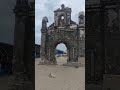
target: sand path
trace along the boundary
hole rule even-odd
[[[39,61],[39,59],[36,59],[35,64],[35,90],[85,90],[85,67],[81,67],[77,68],[65,66],[53,65],[38,65]],[[55,78],[49,77],[50,72],[51,73],[54,73],[55,74]]]

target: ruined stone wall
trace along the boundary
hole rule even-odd
[[[71,8],[67,7],[65,7],[62,3],[61,8],[62,9],[58,8],[55,12],[54,10],[54,23],[49,26],[47,30],[47,25],[46,25],[48,21],[46,16],[45,18],[44,16],[42,23],[42,30],[41,28],[42,33],[41,42],[42,40],[41,49],[41,56],[45,56],[43,57],[47,59],[45,60],[51,61],[55,61],[55,54],[54,56],[56,46],[60,43],[64,43],[67,47],[69,52],[69,60],[67,61],[78,61],[78,58],[80,54],[79,49],[80,44],[79,39],[80,41],[79,37],[80,39],[79,35],[80,35],[78,24],[77,24],[73,21],[71,19]],[[65,18],[61,18],[62,15]]]
[[[90,82],[94,83],[97,82],[102,82],[104,74],[119,74],[119,70],[120,70],[118,59],[119,61],[119,52],[120,48],[118,47],[120,44],[118,43],[120,39],[119,33],[120,35],[119,26],[120,21],[119,12],[120,8],[119,5],[119,1],[105,0],[99,1],[101,2],[96,2],[93,0],[94,2],[88,3],[90,2],[86,2],[86,29],[86,50],[86,81],[87,81],[86,83]],[[110,66],[111,68],[108,67]]]

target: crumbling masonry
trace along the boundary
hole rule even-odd
[[[48,20],[47,17],[43,17],[42,21],[42,25],[41,34],[42,32],[41,41],[41,48],[40,55],[41,53],[41,58],[44,62],[46,60],[51,62],[56,63],[55,56],[55,50],[57,45],[61,43],[64,43],[66,46],[68,50],[68,63],[69,61],[73,61],[77,62],[79,57],[82,56],[84,56],[84,51],[85,47],[84,43],[85,38],[85,32],[84,28],[85,22],[84,13],[82,12],[80,12],[79,17],[79,24],[78,24],[75,22],[71,20],[71,8],[67,7],[66,8],[64,4],[62,4],[61,7],[54,11],[54,23],[52,23],[48,28],[47,25]],[[82,33],[83,31],[84,33]]]

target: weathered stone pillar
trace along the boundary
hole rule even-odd
[[[45,44],[46,34],[44,33],[42,33],[41,40],[41,50],[40,48],[41,60],[44,61],[45,59]]]
[[[47,30],[47,24],[48,20],[47,17],[43,17],[42,21],[42,25],[41,34],[42,32],[41,41],[41,48],[40,52],[41,56],[41,60],[44,61],[46,60],[46,51],[45,53],[46,49],[45,51],[46,45],[46,38],[47,32],[46,34]]]
[[[31,9],[29,6],[28,2],[25,0],[17,0],[16,6],[14,10],[15,14],[15,23],[14,40],[14,49],[13,66],[13,73],[12,77],[9,77],[9,89],[7,90],[34,90],[34,43],[35,45],[34,40],[34,12],[29,13],[31,12],[29,11],[34,11],[34,9]],[[30,14],[32,13],[33,15]]]

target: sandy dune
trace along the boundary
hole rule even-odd
[[[65,66],[60,66],[62,64],[64,63],[62,62],[66,63],[66,61],[62,58],[60,57],[58,61],[60,62],[58,62],[60,65],[38,65],[38,64],[40,60],[41,59],[36,59],[35,64],[35,90],[85,90],[85,67],[81,67],[77,68]],[[50,72],[51,73],[55,74],[55,78],[49,76]],[[84,62],[82,59],[82,63]],[[62,59],[61,61],[59,60]]]

